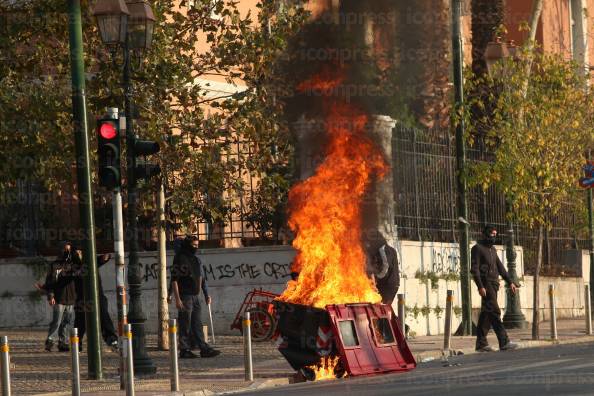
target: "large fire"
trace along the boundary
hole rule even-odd
[[[292,269],[300,274],[296,281],[291,281],[280,299],[287,302],[323,308],[329,304],[357,303],[362,302],[377,303],[382,300],[365,270],[365,253],[361,243],[362,230],[361,207],[363,199],[373,177],[382,178],[387,168],[387,164],[380,151],[366,134],[368,116],[360,107],[330,95],[344,81],[335,71],[333,75],[321,75],[303,83],[298,87],[300,91],[313,90],[324,93],[324,103],[325,125],[328,142],[324,161],[310,178],[294,186],[289,193],[289,225],[296,235],[293,245],[298,252]]]

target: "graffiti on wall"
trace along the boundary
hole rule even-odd
[[[460,253],[458,247],[444,246],[432,246],[431,263],[431,271],[437,273],[444,273],[453,272],[458,273],[460,266]]]
[[[207,281],[230,280],[254,280],[259,279],[264,280],[281,280],[290,277],[290,263],[265,262],[264,264],[250,264],[246,263],[238,264],[203,264],[204,273]],[[158,279],[158,262],[144,264],[144,281],[147,282]],[[169,280],[171,266],[168,264],[167,269],[168,278]]]

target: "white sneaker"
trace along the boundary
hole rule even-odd
[[[508,342],[507,344],[500,348],[500,350],[504,351],[507,350],[514,350],[519,348],[519,344],[512,342]]]

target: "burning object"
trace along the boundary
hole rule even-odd
[[[275,301],[275,307],[278,319],[278,335],[277,344],[281,353],[295,370],[301,372],[306,379],[315,380],[372,374],[376,374],[411,370],[416,367],[416,363],[410,351],[391,307],[381,304],[343,304],[329,305],[323,309]]]
[[[324,124],[314,134],[323,135],[324,148],[323,161],[308,178],[295,185],[289,193],[289,225],[296,235],[292,245],[298,250],[291,270],[299,273],[298,278],[289,282],[285,292],[274,302],[277,319],[277,341],[279,350],[295,370],[301,372],[308,380],[412,370],[416,365],[391,307],[380,303],[381,297],[368,274],[366,266],[366,252],[363,246],[364,228],[369,228],[369,211],[364,211],[370,190],[381,191],[378,181],[390,174],[389,158],[380,145],[390,145],[390,139],[378,145],[371,137],[369,126],[374,123],[361,107],[335,95],[345,81],[344,71],[339,68],[327,68],[318,75],[300,84],[297,89],[303,92],[318,92],[323,98]],[[381,233],[382,224],[381,208],[391,206],[375,198],[374,222]],[[389,187],[382,189],[391,197],[394,191]],[[389,220],[382,223],[392,223],[391,211],[387,209]]]

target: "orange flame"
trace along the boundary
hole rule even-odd
[[[325,357],[320,364],[309,366],[314,372],[316,381],[323,380],[336,379],[337,377],[335,372],[335,368],[338,364],[341,358],[338,357]]]
[[[364,251],[361,245],[361,203],[373,176],[382,178],[388,166],[382,154],[365,133],[368,117],[361,108],[325,94],[324,106],[326,131],[329,141],[324,162],[320,165],[312,177],[295,185],[289,193],[289,225],[296,235],[293,245],[298,252],[293,265],[293,270],[300,273],[298,279],[290,282],[280,299],[287,302],[323,308],[329,304],[357,303],[361,302],[378,303],[381,298],[366,273]],[[340,85],[344,79],[334,73],[325,72],[314,78],[299,85],[300,90],[314,89],[328,93]]]

